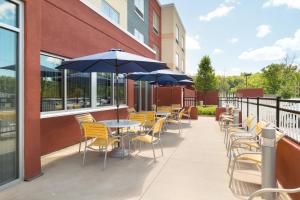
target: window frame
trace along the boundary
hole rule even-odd
[[[120,25],[120,13],[115,9],[114,8],[114,7],[109,4],[106,0],[101,0],[101,4],[105,4],[107,7],[108,5],[109,10],[107,11],[109,12],[107,16],[102,10],[103,6],[103,5],[101,5],[100,12],[111,20],[115,23],[119,25]],[[112,10],[114,12],[117,14],[118,18],[117,23],[110,15]]]
[[[152,21],[153,26],[153,30],[158,36],[159,34],[159,19],[157,13],[153,10],[153,23]],[[154,24],[155,21],[155,17],[156,19],[157,25],[155,22]]]
[[[135,28],[134,31],[134,35],[137,40],[142,43],[146,42],[145,41],[145,37],[144,34],[139,31],[139,30]],[[142,36],[142,40],[140,40],[140,36]],[[137,32],[137,36],[136,34]]]
[[[179,59],[179,55],[176,51],[175,58],[175,65],[178,70],[179,68],[179,63],[180,57]]]
[[[88,112],[96,112],[116,109],[116,103],[114,99],[115,97],[115,83],[114,85],[115,74],[113,74],[112,79],[112,101],[113,99],[112,105],[98,106],[97,108],[97,73],[92,71],[91,76],[91,106],[87,108],[69,109],[67,109],[67,70],[65,69],[63,73],[64,75],[64,92],[63,99],[64,106],[63,104],[64,109],[56,111],[51,111],[41,112],[40,110],[40,116],[43,120],[43,118],[58,117],[62,116],[73,115]],[[125,104],[120,104],[120,108],[125,108],[129,106],[127,106],[128,100],[128,93],[127,95],[128,82],[125,74],[125,84],[124,88],[125,92]],[[50,56],[56,58],[65,60],[69,60],[70,58],[63,57],[58,55],[42,51],[41,50],[40,55]]]
[[[145,14],[145,1],[143,0],[134,0],[134,9],[136,14],[143,20],[144,20]],[[137,1],[142,1],[142,3],[144,4],[138,5],[139,4],[135,2],[139,2]],[[140,6],[142,5],[142,9]]]
[[[179,43],[179,34],[180,36],[179,32],[179,28],[177,24],[176,23],[175,32],[175,39],[177,43],[178,45]]]

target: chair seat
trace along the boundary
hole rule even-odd
[[[145,121],[145,122],[144,126],[148,127],[152,127],[155,123],[155,121]]]
[[[159,138],[153,137],[153,141],[152,138],[152,136],[148,135],[140,135],[142,136],[137,136],[131,139],[133,141],[140,141],[151,144],[152,142],[158,139]]]
[[[106,146],[106,141],[105,139],[99,139],[99,138],[95,140],[88,146],[98,146],[96,147],[102,146]],[[108,143],[107,145],[111,145],[117,142],[119,142],[121,141],[117,138],[110,138],[108,139]]]
[[[167,119],[166,122],[169,123],[173,123],[175,124],[180,123],[176,120],[172,119]]]
[[[258,148],[260,148],[260,146],[257,142],[257,141],[249,139],[245,139],[247,138],[243,139],[237,140],[232,144],[236,147],[239,147],[241,145],[245,145],[249,147]]]
[[[262,155],[260,154],[243,154],[238,156],[238,160],[248,160],[258,163],[256,164],[260,164],[262,161]]]

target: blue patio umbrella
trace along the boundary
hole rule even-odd
[[[186,79],[178,81],[178,84],[181,85],[192,85],[195,83],[191,80]]]
[[[186,75],[175,71],[169,70],[158,70],[148,73],[138,72],[129,74],[127,78],[130,79],[137,81],[146,81],[153,82],[157,85],[155,86],[158,87],[158,85],[173,85],[178,82],[178,81],[188,79],[192,79]],[[156,93],[156,106],[157,104],[158,90]]]
[[[102,72],[115,73],[117,78],[116,80],[117,92],[117,120],[119,120],[119,92],[118,75],[121,74],[137,72],[151,72],[156,70],[167,69],[167,65],[163,62],[162,62],[145,57],[126,52],[119,49],[112,49],[108,51],[101,53],[90,55],[69,60],[62,63],[62,65],[58,66],[57,69],[67,69],[74,70],[82,72]]]

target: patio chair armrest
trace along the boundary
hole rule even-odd
[[[262,195],[260,194],[271,193],[299,193],[300,191],[300,187],[292,189],[287,189],[271,188],[266,188],[258,190],[250,195],[248,199],[249,200],[253,200],[254,198],[254,197]]]

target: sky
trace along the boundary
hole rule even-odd
[[[211,61],[217,75],[238,75],[242,72],[248,72],[252,73],[259,72],[261,69],[269,64],[282,62],[287,55],[298,65],[300,64],[300,0],[160,0],[161,4],[171,3],[175,4],[186,30],[186,74],[194,75],[197,71],[199,63],[203,55],[210,55]]]

